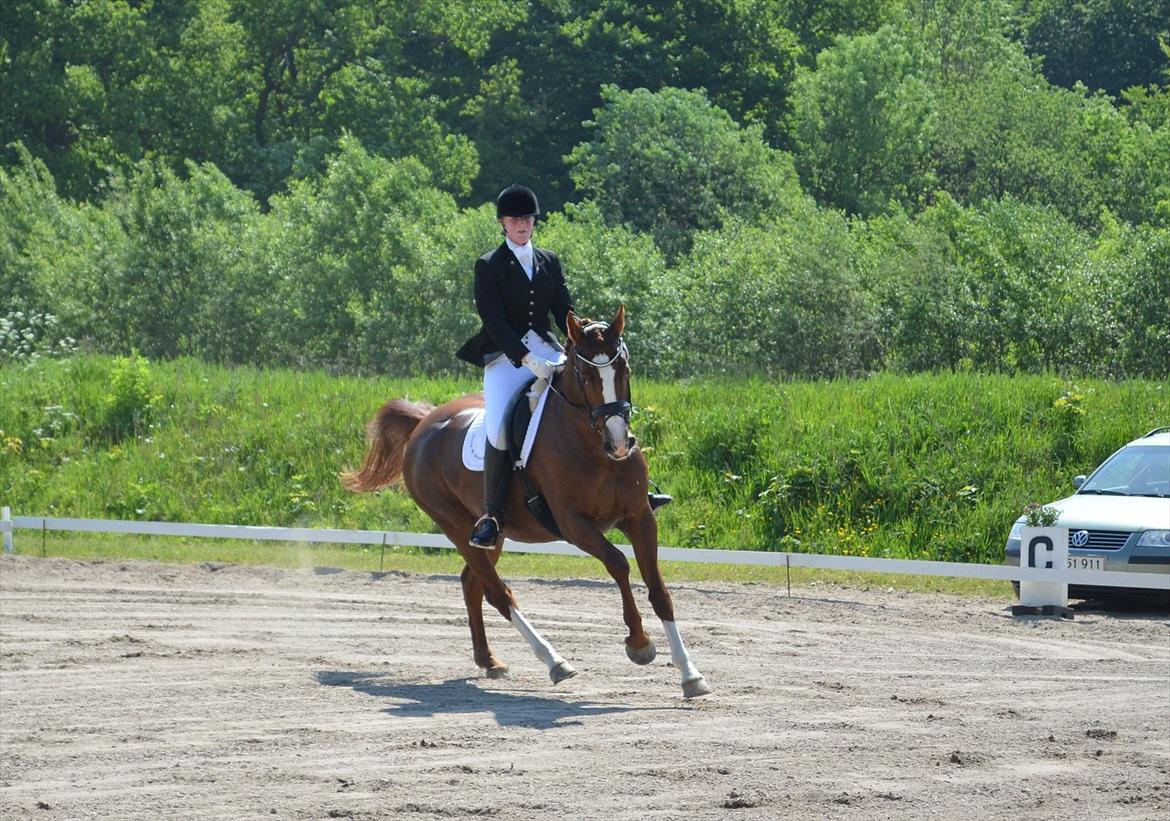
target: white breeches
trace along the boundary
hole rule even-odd
[[[534,374],[525,366],[515,367],[506,356],[502,355],[484,368],[485,429],[489,443],[500,451],[506,449],[505,415],[511,399],[524,383],[533,378]],[[564,361],[564,355],[534,331],[530,330],[521,338],[529,351],[536,355],[557,363]]]

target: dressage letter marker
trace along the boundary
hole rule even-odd
[[[1068,529],[1063,527],[1025,527],[1021,529],[1020,563],[1022,567],[1053,571],[1054,575],[1062,573],[1067,567],[1068,557]],[[1020,605],[1012,608],[1013,615],[1058,615],[1065,618],[1073,618],[1068,606],[1068,587],[1066,582],[1033,581],[1021,580],[1020,585]]]

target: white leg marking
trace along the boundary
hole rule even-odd
[[[676,668],[680,670],[683,685],[704,678],[689,657],[676,623],[672,621],[663,620],[662,623],[670,645],[672,662]]]
[[[538,658],[551,670],[565,661],[549,643],[544,639],[517,608],[511,606],[510,611],[512,623],[526,640]]]

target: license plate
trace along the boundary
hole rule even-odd
[[[1067,562],[1067,569],[1072,570],[1105,570],[1105,558],[1100,556],[1069,556]]]

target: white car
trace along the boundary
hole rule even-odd
[[[1085,569],[1170,574],[1170,427],[1161,427],[1127,444],[1110,456],[1088,477],[1080,475],[1072,479],[1077,493],[1047,505],[1061,512],[1057,525],[1069,528],[1069,565]],[[1019,565],[1021,517],[1012,527],[1006,545],[1006,564]],[[1069,596],[1079,598],[1089,598],[1124,592],[1117,588],[1079,587],[1070,585]],[[1154,591],[1134,588],[1147,595]]]

